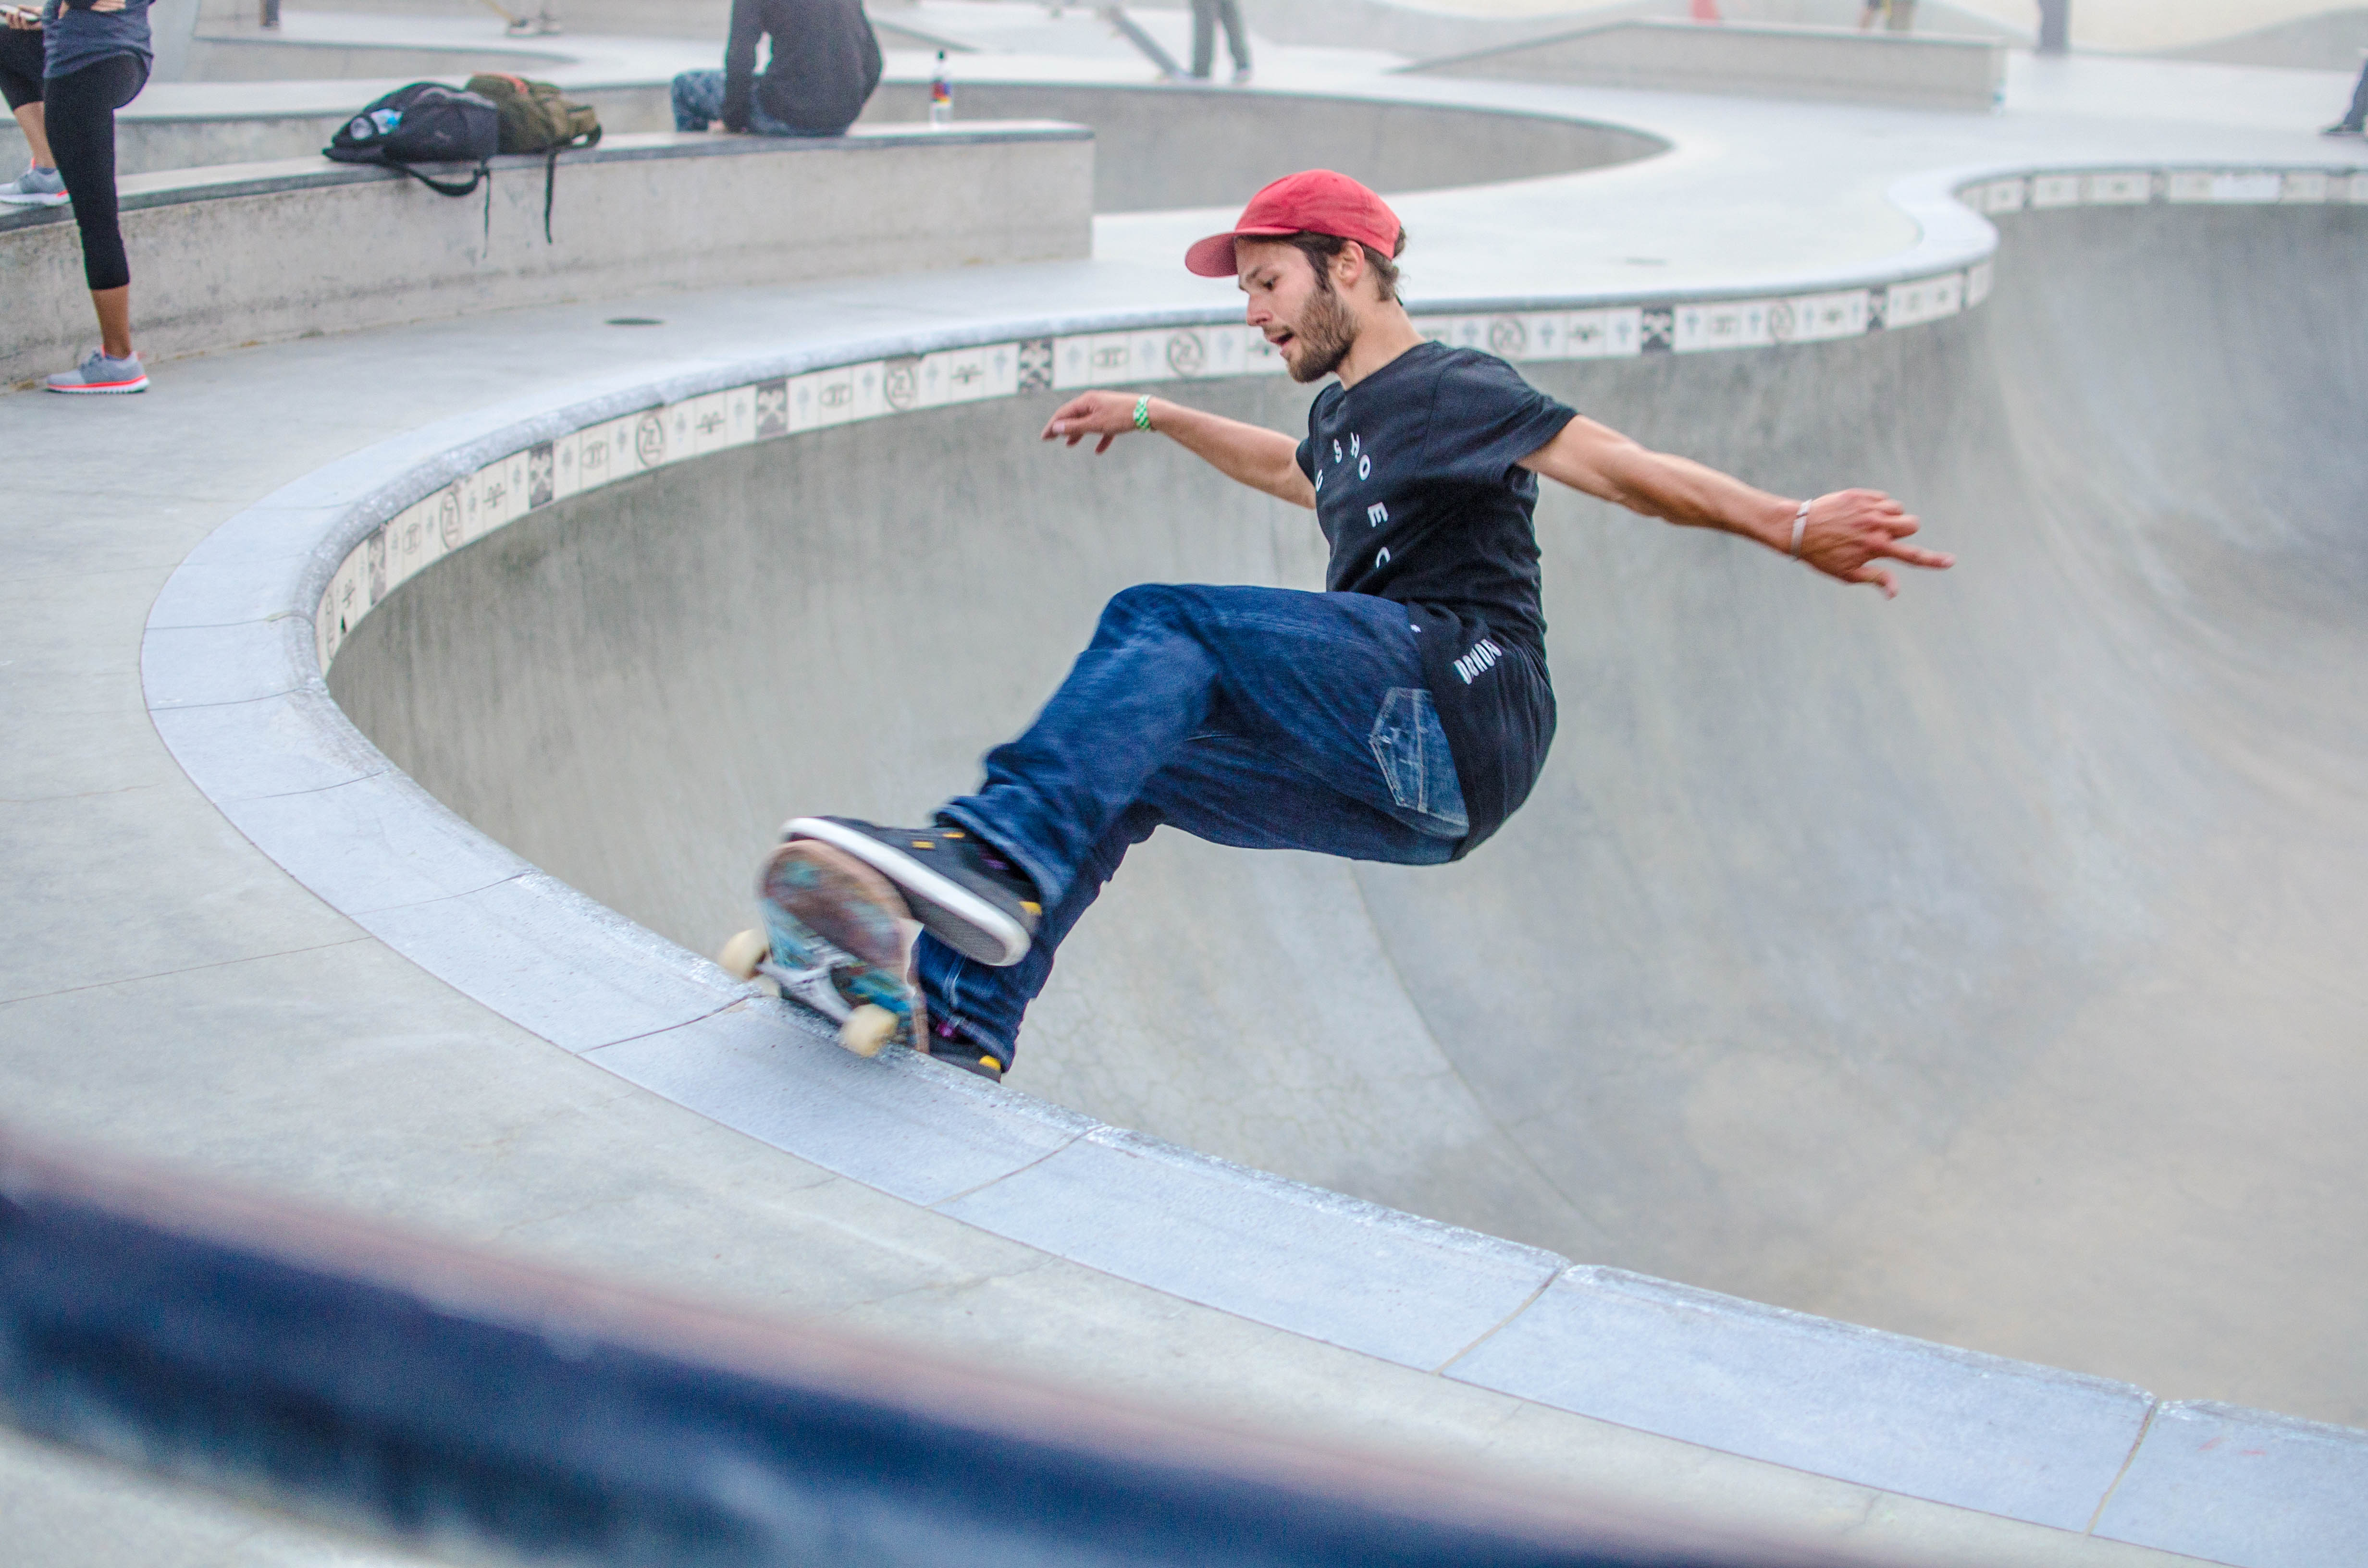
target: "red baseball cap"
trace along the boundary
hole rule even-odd
[[[1279,237],[1307,231],[1355,241],[1384,258],[1394,256],[1403,228],[1395,215],[1378,195],[1349,176],[1317,168],[1292,175],[1269,183],[1251,199],[1234,229],[1202,239],[1189,247],[1184,263],[1190,271],[1202,277],[1227,278],[1237,275],[1234,241],[1240,237]]]

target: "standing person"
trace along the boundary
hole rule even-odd
[[[131,342],[130,273],[119,222],[113,114],[143,89],[154,57],[147,16],[151,0],[46,0],[40,17],[45,43],[42,91],[44,131],[78,225],[87,282],[100,332],[100,347],[76,368],[47,377],[47,391],[74,394],[132,393],[145,391],[149,381]]]
[[[1232,80],[1237,85],[1249,82],[1252,71],[1246,32],[1239,8],[1239,0],[1191,0],[1193,21],[1193,51],[1191,75],[1204,81],[1211,76],[1214,61],[1214,37],[1218,26],[1222,21],[1234,67]]]
[[[2368,124],[2368,63],[2363,65],[2348,109],[2341,119],[2322,130],[2321,134],[2329,136],[2360,135]]]
[[[28,143],[31,160],[26,172],[0,187],[0,202],[38,206],[64,205],[68,199],[45,134],[42,79],[45,73],[44,38],[39,11],[29,6],[7,6],[0,30],[0,91]]]
[[[1121,435],[1162,434],[1241,483],[1312,511],[1331,549],[1323,593],[1258,586],[1140,585],[1116,595],[1071,672],[1024,734],[987,754],[982,788],[942,805],[931,828],[894,830],[847,818],[796,818],[764,870],[768,889],[818,843],[864,861],[892,882],[926,929],[912,951],[930,1053],[993,1078],[1009,1066],[1024,1011],[1048,980],[1056,949],[1129,851],[1164,824],[1225,846],[1311,850],[1358,859],[1431,865],[1469,855],[1524,802],[1555,733],[1532,516],[1541,475],[1653,517],[1731,532],[1841,581],[1895,592],[1885,562],[1944,569],[1952,559],[1906,543],[1918,524],[1887,495],[1853,488],[1800,500],[1773,495],[1685,459],[1653,452],[1533,389],[1501,358],[1423,339],[1396,294],[1403,228],[1381,198],[1347,176],[1320,169],[1285,177],[1257,194],[1234,228],[1191,245],[1185,265],[1201,277],[1233,276],[1248,297],[1247,314],[1301,383],[1337,378],[1313,403],[1304,440],[1147,395],[1088,391],[1054,412],[1042,437],[1106,452]],[[860,924],[883,906],[854,895],[839,907]]]
[[[853,123],[876,87],[882,72],[882,51],[860,0],[734,0],[723,70],[684,71],[672,80],[672,105],[677,131],[701,131],[719,121],[725,131],[777,136],[837,136]],[[758,43],[770,37],[769,64],[761,77],[755,72]]]
[[[1870,30],[1878,17],[1883,19],[1887,31],[1904,33],[1912,31],[1916,0],[1866,0],[1858,26],[1861,30]]]

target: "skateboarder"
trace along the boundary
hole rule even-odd
[[[1280,179],[1255,196],[1234,228],[1191,245],[1185,263],[1196,275],[1235,278],[1257,326],[1301,383],[1338,378],[1316,397],[1304,440],[1147,395],[1090,391],[1056,410],[1042,437],[1106,452],[1119,437],[1150,432],[1174,440],[1238,482],[1313,511],[1331,548],[1324,593],[1255,586],[1141,585],[1116,595],[1069,675],[1025,733],[987,754],[981,788],[944,804],[926,829],[888,828],[845,818],[795,818],[765,873],[810,871],[800,858],[852,856],[894,884],[924,928],[911,962],[926,1008],[925,1050],[992,1078],[1008,1069],[1025,1010],[1048,979],[1056,949],[1133,846],[1165,824],[1221,844],[1421,865],[1457,859],[1484,843],[1530,794],[1554,733],[1532,517],[1539,474],[1656,518],[1736,533],[1842,581],[1895,593],[1886,562],[1943,569],[1952,559],[1907,543],[1918,522],[1884,494],[1850,489],[1806,499],[1777,497],[1687,460],[1652,452],[1531,388],[1502,359],[1424,340],[1395,292],[1403,228],[1381,198],[1347,176],[1319,169]]]

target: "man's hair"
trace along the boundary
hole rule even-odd
[[[1398,231],[1391,256],[1384,258],[1363,243],[1305,230],[1285,237],[1283,241],[1303,252],[1314,267],[1321,287],[1330,290],[1329,265],[1349,244],[1357,244],[1362,252],[1378,286],[1380,299],[1386,301],[1396,300],[1399,269],[1394,258],[1405,250],[1407,239],[1402,226]]]

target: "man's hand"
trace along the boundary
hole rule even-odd
[[[1713,528],[1755,540],[1782,553],[1791,553],[1797,505],[1688,459],[1649,450],[1629,437],[1582,416],[1571,419],[1553,440],[1521,462],[1532,472],[1642,514],[1682,526]],[[1892,574],[1873,562],[1886,559],[1922,568],[1946,569],[1954,557],[1901,543],[1919,526],[1897,503],[1880,492],[1852,489],[1814,498],[1801,536],[1799,557],[1812,567],[1844,582],[1876,585],[1888,598],[1896,597]]]
[[[1041,436],[1045,440],[1065,437],[1065,444],[1073,448],[1087,436],[1099,436],[1095,453],[1106,453],[1118,436],[1135,431],[1134,412],[1138,398],[1109,391],[1090,391],[1073,399],[1054,412]]]
[[[1906,544],[1903,540],[1918,531],[1919,522],[1886,494],[1854,488],[1821,495],[1812,500],[1802,537],[1798,557],[1816,569],[1849,584],[1872,584],[1888,598],[1897,596],[1892,574],[1875,562],[1887,559],[1927,569],[1946,569],[1953,564],[1953,556]]]
[[[1235,481],[1297,506],[1312,508],[1315,501],[1312,483],[1297,464],[1298,442],[1290,436],[1154,397],[1146,403],[1149,428],[1176,441]],[[1054,412],[1041,436],[1043,440],[1060,439],[1072,449],[1087,437],[1098,437],[1096,454],[1107,452],[1118,437],[1134,431],[1138,396],[1111,391],[1091,391],[1075,397]]]

